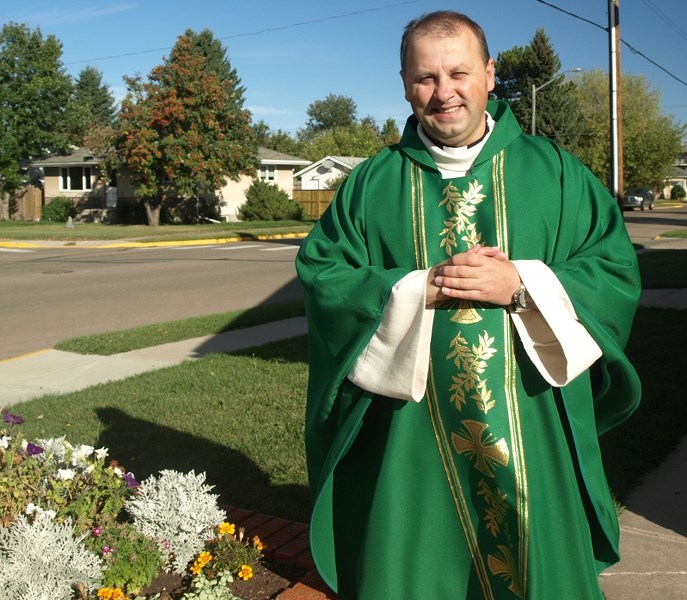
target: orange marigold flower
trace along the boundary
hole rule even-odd
[[[243,580],[245,581],[253,577],[253,568],[248,565],[242,565],[238,573],[238,577]]]
[[[258,551],[262,551],[265,547],[264,543],[260,540],[259,536],[255,535],[252,539],[254,546]]]
[[[227,522],[222,522],[218,527],[218,531],[220,535],[233,535],[235,532],[235,524]]]
[[[126,600],[126,597],[123,591],[119,588],[113,588],[110,587],[106,588],[100,588],[97,593],[97,597],[103,600]]]
[[[198,556],[190,568],[190,572],[194,575],[199,575],[207,564],[207,563],[211,561],[213,557],[209,551],[202,551]]]

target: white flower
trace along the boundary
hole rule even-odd
[[[118,467],[116,465],[113,469],[115,474],[119,477],[123,477],[124,473],[124,471]]]
[[[74,478],[75,474],[76,474],[74,470],[70,469],[58,469],[57,471],[57,475],[58,479],[63,480],[70,480]]]
[[[108,456],[109,450],[108,448],[103,447],[96,450],[95,451],[96,459],[100,460],[104,459]]]
[[[3,436],[1,437],[0,438],[0,448],[8,449],[9,443],[11,439],[9,436]]]
[[[94,451],[94,447],[87,445],[80,445],[74,448],[71,459],[72,466],[82,466],[86,463],[86,459],[92,455]]]
[[[37,519],[46,518],[54,520],[56,516],[56,512],[53,510],[45,510],[31,502],[26,508],[24,512],[28,515],[31,515],[35,513]]]

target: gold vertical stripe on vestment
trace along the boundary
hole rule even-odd
[[[504,344],[505,366],[504,378],[506,399],[508,410],[514,472],[516,480],[516,497],[519,549],[520,558],[519,562],[522,597],[526,597],[526,581],[529,541],[529,531],[528,490],[517,388],[517,364],[515,358],[513,327],[510,319],[505,317],[503,334]],[[508,237],[508,221],[504,171],[504,152],[502,151],[494,157],[492,174],[494,191],[494,204],[498,246],[510,256]]]
[[[429,268],[427,256],[426,243],[425,221],[423,195],[423,185],[422,170],[415,162],[411,162],[410,174],[411,184],[411,202],[416,262],[417,269],[425,269]]]

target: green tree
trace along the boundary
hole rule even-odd
[[[232,81],[220,78],[196,44],[195,34],[180,36],[166,61],[154,69],[146,82],[139,77],[125,79],[129,90],[120,110],[118,148],[126,165],[131,169],[137,196],[144,204],[149,225],[159,225],[160,209],[173,194],[194,197],[202,193],[212,193],[223,185],[227,177],[237,180],[242,173],[254,174],[257,161],[257,149],[248,111],[242,108],[243,98],[237,77]]]
[[[329,94],[325,99],[312,102],[309,106],[307,110],[308,119],[305,130],[301,133],[299,137],[306,139],[323,132],[339,127],[348,127],[354,125],[357,121],[357,107],[352,98],[341,95]]]
[[[66,151],[71,143],[75,142],[74,133],[76,125],[72,95],[73,85],[71,78],[66,74],[61,61],[62,45],[54,36],[43,37],[39,29],[32,30],[23,24],[10,23],[4,25],[0,31],[0,132],[0,191],[10,193],[16,190],[22,183],[21,161],[39,158]]]
[[[398,127],[395,120],[391,118],[388,118],[383,125],[380,133],[384,146],[386,146],[398,143],[400,140],[400,135]]]
[[[303,149],[302,156],[307,159],[313,161],[318,160],[328,155],[337,156],[347,156],[368,157],[380,150],[385,145],[378,130],[366,123],[357,123],[347,126],[336,127],[323,132],[312,139]]]
[[[281,129],[271,130],[268,124],[261,120],[252,125],[255,134],[258,146],[298,157],[302,156],[303,148],[303,144],[299,141]]]
[[[232,67],[225,48],[208,28],[198,33],[188,28],[183,35],[199,53],[205,58],[204,70],[209,73],[214,73],[221,82],[234,109],[240,111],[244,110],[244,95],[246,90],[242,85],[236,69]]]
[[[99,124],[104,126],[113,124],[116,112],[115,105],[115,101],[108,85],[102,82],[102,73],[92,66],[86,66],[79,74],[75,83],[74,92],[75,101],[78,106],[83,107],[86,111],[88,119],[88,125]]]
[[[530,132],[532,120],[532,85],[537,87],[547,84],[536,95],[536,134],[549,137],[570,150],[576,149],[578,130],[577,124],[579,111],[573,92],[574,82],[566,82],[563,77],[554,79],[561,69],[561,63],[548,37],[543,29],[538,29],[529,45],[524,47],[518,47],[499,53],[496,62],[496,81],[494,96],[509,102],[517,119],[525,131]]]
[[[625,187],[649,187],[657,189],[670,173],[681,150],[686,128],[661,110],[661,92],[652,88],[644,75],[624,73],[621,80],[624,174]],[[608,182],[610,170],[610,140],[609,93],[608,74],[599,70],[582,73],[576,84],[577,101],[581,109],[581,117],[578,126],[581,132],[580,144],[576,153],[601,181]]]

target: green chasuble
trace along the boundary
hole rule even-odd
[[[304,287],[310,339],[310,375],[306,424],[306,449],[314,503],[311,527],[311,550],[322,577],[345,598],[369,600],[556,599],[601,599],[597,572],[618,560],[618,525],[601,462],[597,436],[630,415],[639,401],[639,381],[623,353],[640,290],[636,258],[618,207],[599,181],[578,161],[549,140],[524,135],[506,104],[490,101],[488,108],[497,125],[466,176],[444,180],[417,134],[417,121],[411,116],[399,144],[386,149],[354,170],[301,248],[296,265]],[[500,247],[513,260],[540,260],[554,272],[570,297],[579,319],[604,352],[598,363],[563,388],[552,388],[536,370],[523,348],[507,311],[502,306],[450,301],[435,308],[430,367],[425,397],[418,404],[374,395],[346,380],[347,373],[378,327],[393,285],[411,271],[430,267],[477,244]]]

